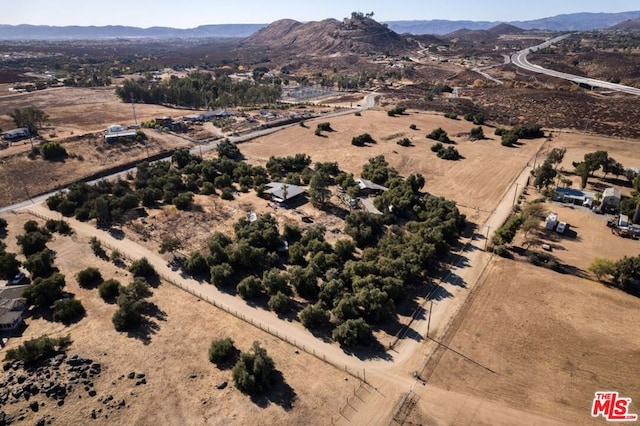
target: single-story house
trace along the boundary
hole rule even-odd
[[[7,141],[13,142],[22,140],[30,137],[30,133],[28,129],[26,128],[17,128],[3,133],[3,139]]]
[[[355,181],[358,185],[361,193],[369,195],[378,195],[383,192],[387,191],[387,188],[381,185],[375,183],[368,180],[362,179],[358,179]]]
[[[555,192],[552,198],[555,201],[557,201],[579,205],[583,205],[587,199],[593,200],[595,197],[595,193],[580,190],[571,188],[556,188]]]
[[[10,332],[15,330],[23,323],[22,312],[27,309],[26,300],[21,296],[27,286],[23,285],[24,286],[16,286],[1,288],[0,291],[0,332]]]
[[[136,130],[133,130],[121,125],[114,124],[109,126],[104,133],[104,137],[106,142],[117,142],[120,138],[129,139],[135,139],[137,135]]]
[[[603,191],[602,202],[602,209],[618,210],[620,206],[621,196],[619,189],[611,187],[607,188]]]
[[[187,115],[183,117],[183,121],[190,122],[204,122],[209,121],[215,118],[226,118],[232,115],[226,110],[219,109],[212,111],[207,111],[197,114],[193,114]]]
[[[300,186],[275,182],[266,184],[267,189],[264,191],[264,195],[272,201],[277,203],[282,206],[288,206],[303,201],[306,190]]]

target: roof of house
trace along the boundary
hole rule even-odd
[[[2,313],[0,310],[0,324],[8,324],[12,325],[22,317],[21,312],[15,311],[10,311]]]
[[[387,189],[387,188],[381,185],[375,183],[368,180],[362,179],[357,179],[356,182],[362,190],[365,189],[384,191],[388,190]]]
[[[296,197],[306,192],[306,190],[300,186],[275,182],[271,182],[266,185],[269,189],[265,190],[264,193],[269,194],[274,197],[283,201],[286,201]],[[286,190],[286,198],[285,195],[285,188]]]
[[[603,192],[603,198],[610,197],[619,198],[617,199],[621,198],[621,194],[619,190],[617,188],[609,187],[610,188],[606,188]]]
[[[9,138],[20,137],[25,136],[29,136],[29,130],[26,128],[19,128],[11,130],[10,130],[3,133],[3,136]]]
[[[8,286],[0,289],[0,299],[8,299],[10,300],[22,298],[24,291],[29,285],[16,285],[14,286]]]
[[[556,188],[555,192],[569,198],[587,199],[588,198],[592,199],[595,197],[595,193],[580,190],[571,188]]]

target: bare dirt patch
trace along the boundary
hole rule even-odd
[[[595,391],[612,388],[635,400],[640,397],[638,340],[635,321],[640,309],[640,299],[591,281],[560,274],[523,263],[496,258],[492,262],[478,288],[478,292],[468,312],[460,318],[453,340],[443,342],[453,349],[446,351],[429,379],[429,386],[459,392],[459,398],[450,397],[447,402],[458,407],[447,417],[446,410],[430,411],[441,416],[440,423],[451,423],[457,418],[476,415],[473,410],[483,411],[484,401],[492,401],[512,409],[527,411],[574,424],[600,424],[601,420],[591,419],[590,410]],[[429,404],[429,396],[423,396],[420,404]],[[478,397],[479,403],[471,402]]]
[[[57,252],[56,266],[66,275],[66,290],[76,294],[87,310],[87,316],[78,323],[69,327],[36,318],[27,319],[28,326],[21,337],[9,340],[8,349],[27,339],[45,334],[56,337],[70,334],[73,342],[68,352],[103,363],[102,374],[94,381],[95,397],[91,397],[80,387],[76,387],[60,408],[42,395],[30,399],[45,402],[38,413],[27,413],[25,421],[33,423],[45,415],[53,416],[61,424],[82,424],[93,421],[90,416],[91,409],[102,409],[96,422],[100,424],[126,423],[131,424],[296,424],[305,423],[328,424],[346,398],[352,395],[357,384],[350,379],[345,382],[345,374],[269,335],[260,331],[171,285],[164,283],[153,290],[154,294],[150,301],[157,306],[156,313],[150,317],[147,332],[129,335],[115,331],[110,320],[116,307],[102,301],[95,290],[80,289],[73,277],[80,270],[88,266],[98,267],[105,278],[115,278],[126,284],[131,278],[129,273],[91,255],[87,242],[76,237],[56,237],[48,246]],[[248,350],[254,340],[259,341],[273,359],[284,380],[275,392],[254,400],[242,394],[233,386],[230,370],[220,370],[207,360],[207,350],[212,339],[225,336],[233,338],[238,348]],[[24,221],[33,217],[22,214],[5,216],[11,222],[9,239],[19,232]],[[97,399],[111,394],[117,402],[124,398],[126,408],[109,409]],[[135,386],[135,381],[125,377],[130,371],[145,372],[147,384]],[[23,400],[4,409],[13,415],[29,403]],[[229,380],[229,387],[218,391],[214,385]]]

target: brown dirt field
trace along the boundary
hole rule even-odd
[[[66,290],[76,294],[87,310],[87,316],[78,323],[69,327],[39,319],[27,319],[28,326],[21,337],[9,340],[8,349],[27,339],[45,334],[57,337],[70,334],[73,341],[68,353],[90,358],[103,364],[102,374],[94,382],[98,395],[92,398],[79,388],[72,392],[63,407],[58,407],[41,394],[31,398],[47,402],[38,413],[28,413],[25,422],[32,423],[47,414],[55,417],[55,424],[83,424],[88,422],[91,409],[103,408],[95,424],[299,424],[303,423],[330,424],[332,416],[338,417],[338,409],[358,385],[350,378],[345,382],[345,374],[302,352],[298,354],[293,347],[227,314],[165,282],[155,289],[150,301],[157,305],[159,314],[150,319],[150,332],[145,336],[131,337],[114,330],[111,319],[116,307],[103,302],[96,290],[80,289],[73,278],[78,271],[89,266],[99,267],[104,278],[115,278],[126,284],[130,278],[129,273],[91,255],[86,241],[75,241],[75,237],[56,237],[48,246],[57,252],[56,266],[67,276]],[[255,402],[233,387],[230,370],[221,371],[208,361],[207,352],[211,339],[225,336],[233,338],[238,348],[248,351],[253,341],[258,340],[272,357],[286,384],[278,388],[284,392],[288,384],[295,396],[291,410],[278,403],[278,395],[272,394],[272,400],[260,399]],[[5,215],[10,224],[8,241],[11,248],[15,249],[15,235],[21,232],[21,224],[33,217],[24,213]],[[112,393],[116,401],[125,398],[127,409],[108,409],[96,399]],[[130,371],[145,372],[148,384],[137,387],[128,379],[122,377]],[[13,415],[29,403],[23,401],[3,408]],[[216,390],[214,385],[227,380],[231,384],[224,390]]]
[[[128,103],[124,103],[116,96],[114,87],[94,88],[52,88],[40,91],[19,94],[8,92],[0,92],[0,101],[2,105],[0,112],[0,127],[9,129],[14,125],[11,119],[6,114],[16,108],[31,106],[44,110],[51,118],[47,121],[54,128],[42,131],[43,136],[54,131],[61,137],[65,137],[72,131],[77,134],[101,131],[111,124],[133,124],[134,119],[132,105]],[[138,123],[165,115],[177,117],[189,114],[191,110],[169,108],[157,105],[135,104],[135,112]]]
[[[424,407],[429,405],[429,386],[463,394],[446,402],[456,407],[446,418],[445,410],[430,410],[438,418],[437,424],[459,424],[463,417],[475,418],[474,410],[482,410],[483,401],[496,402],[508,408],[534,413],[570,424],[602,424],[602,420],[590,418],[590,410],[595,391],[616,390],[633,400],[632,407],[637,413],[640,399],[640,340],[636,331],[640,299],[591,281],[559,274],[524,263],[495,258],[489,266],[468,310],[451,329],[458,329],[452,340],[443,342],[460,354],[446,351],[429,380],[427,389],[420,402]],[[509,421],[496,423],[520,423],[518,416]],[[479,397],[480,403],[469,403]]]
[[[146,131],[149,138],[148,145],[148,152],[144,145],[136,143],[107,145],[100,135],[89,135],[62,143],[70,157],[64,161],[47,161],[39,157],[33,160],[28,158],[29,141],[25,141],[23,153],[0,159],[0,206],[6,206],[67,185],[102,170],[106,170],[120,164],[137,160],[142,161],[148,156],[179,147],[189,147],[191,144],[183,139],[167,134]],[[9,153],[19,147],[13,146],[4,153]]]
[[[311,155],[314,161],[337,161],[342,169],[359,176],[363,165],[372,157],[381,155],[404,176],[418,172],[426,177],[425,191],[455,200],[463,207],[468,207],[476,214],[475,209],[490,211],[501,197],[515,175],[521,171],[542,143],[543,139],[528,141],[518,148],[506,148],[502,146],[490,127],[484,126],[484,134],[491,139],[480,141],[469,141],[468,134],[473,125],[467,121],[446,119],[441,114],[411,111],[407,114],[393,118],[384,111],[370,110],[362,113],[360,117],[351,115],[329,119],[334,132],[326,133],[327,138],[314,136],[315,123],[310,122],[308,128],[296,126],[250,142],[241,144],[240,149],[251,163],[265,164],[270,156],[284,156],[302,152]],[[442,127],[456,143],[455,147],[465,159],[457,161],[440,160],[429,148],[436,142],[424,137],[437,127]],[[378,142],[366,147],[355,147],[351,145],[352,137],[367,132]],[[416,146],[404,148],[395,143],[403,137],[409,138]],[[411,124],[416,124],[417,130],[408,129]]]

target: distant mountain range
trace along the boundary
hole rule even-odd
[[[180,29],[165,27],[142,28],[126,26],[66,26],[62,27],[26,25],[0,25],[0,40],[60,40],[132,38],[168,39],[211,38],[246,38],[268,25],[266,24],[239,24],[205,25],[190,29]],[[617,13],[583,13],[567,14],[527,21],[511,21],[506,23],[522,29],[535,29],[555,31],[573,31],[605,29],[626,21],[640,18],[640,11],[632,11]],[[474,30],[489,29],[501,23],[500,21],[460,21],[438,20],[421,20],[417,21],[392,21],[386,22],[389,28],[397,33],[444,35],[462,29]]]

